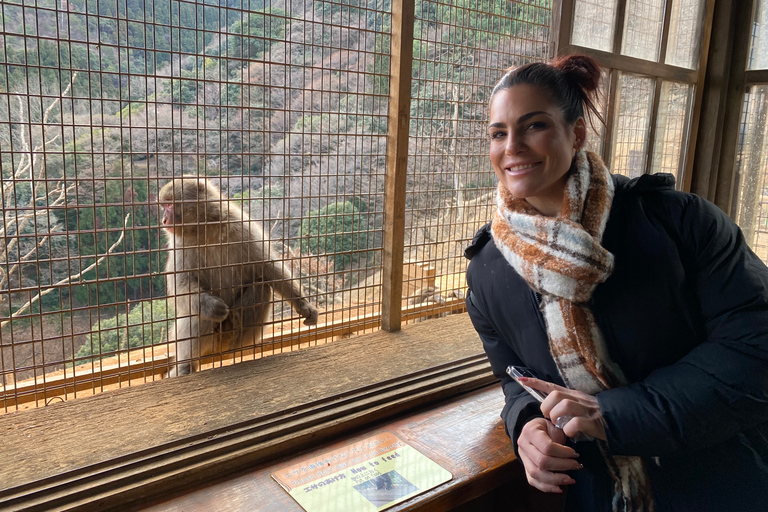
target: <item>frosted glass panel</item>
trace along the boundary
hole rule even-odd
[[[693,69],[698,68],[700,48],[701,30],[705,4],[704,0],[675,0],[672,5],[672,10],[670,18],[670,27],[667,48],[666,63],[672,65]]]
[[[605,51],[613,51],[613,43],[617,0],[576,0],[575,5],[572,40],[573,44]]]
[[[641,176],[645,170],[648,147],[649,129],[654,87],[654,79],[635,75],[621,74],[619,80],[620,94],[615,123],[615,131],[613,157],[611,163],[611,171],[631,177]]]
[[[748,69],[752,70],[763,69],[768,69],[768,0],[758,0],[755,13],[753,32],[754,36],[752,40]]]
[[[587,119],[587,135],[584,148],[603,155],[604,142],[605,136],[605,124],[600,122],[598,118]],[[599,97],[597,106],[600,113],[605,121],[607,110],[607,99],[610,86],[610,70],[604,69],[602,76],[600,89],[598,95]]]
[[[663,81],[656,126],[652,172],[665,172],[675,175],[678,187],[680,186],[680,171],[685,159],[687,147],[693,95],[693,87],[689,84]]]
[[[739,149],[736,163],[737,175],[736,219],[751,247],[764,262],[768,262],[768,84],[750,87],[745,97],[742,126],[740,130]]]
[[[641,1],[628,1],[624,35],[622,41],[622,54],[646,60],[658,61],[664,10],[664,0],[643,0]]]

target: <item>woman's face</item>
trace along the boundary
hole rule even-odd
[[[571,165],[573,157],[583,144],[586,133],[584,119],[580,118],[572,125],[566,124],[561,111],[551,103],[547,93],[536,87],[526,84],[518,84],[509,89],[498,91],[491,102],[489,131],[490,139],[490,159],[497,177],[513,196],[524,199],[541,213],[550,216],[559,215],[566,180],[565,176]]]

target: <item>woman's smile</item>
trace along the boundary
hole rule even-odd
[[[545,91],[527,84],[520,84],[495,94],[490,107],[489,135],[491,139],[490,159],[499,180],[513,196],[524,199],[544,215],[555,216],[559,213],[567,174],[576,151],[581,148],[587,131],[582,117],[570,126],[564,120],[561,110],[553,104]]]
[[[537,162],[528,163],[512,165],[504,168],[505,172],[514,176],[522,175],[532,171],[543,162],[539,161]]]

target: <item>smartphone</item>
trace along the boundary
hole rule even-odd
[[[518,379],[518,377],[524,377],[537,378],[527,368],[511,365],[507,367],[507,373],[532,396],[537,399],[540,403],[543,402],[547,395],[546,394],[523,384]],[[557,418],[553,423],[557,428],[562,429],[568,421],[572,420],[572,416],[562,416]],[[582,433],[579,433],[572,439],[577,442],[594,440],[592,437]]]
[[[543,402],[547,395],[541,392],[523,384],[518,379],[518,377],[525,377],[536,378],[527,368],[511,365],[507,367],[507,373],[531,395],[540,402]]]

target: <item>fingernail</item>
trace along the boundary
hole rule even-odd
[[[584,469],[582,468],[585,467],[581,464],[577,464],[579,465],[575,468],[578,470]]]

